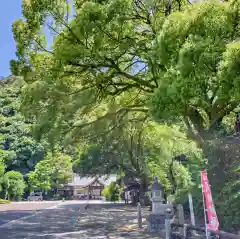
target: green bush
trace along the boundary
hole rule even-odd
[[[112,182],[109,186],[104,189],[103,193],[102,193],[106,200],[106,201],[110,201],[114,202],[119,201],[120,197],[120,187],[115,183],[117,182]]]
[[[110,201],[110,196],[109,192],[108,187],[105,187],[102,193],[102,194],[105,198],[106,201]]]
[[[0,204],[7,204],[11,202],[8,200],[0,199]]]
[[[62,196],[59,194],[55,194],[53,198],[54,200],[58,200],[62,199]]]

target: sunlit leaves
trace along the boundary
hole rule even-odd
[[[8,171],[4,176],[4,185],[5,197],[9,199],[10,200],[21,200],[26,186],[23,176],[20,172],[16,171]]]
[[[151,111],[155,118],[160,119],[170,118],[180,120],[179,116],[188,117],[197,130],[202,127],[202,130],[211,128],[216,121],[221,119],[232,110],[236,107],[236,102],[232,102],[239,98],[238,74],[238,53],[239,49],[238,38],[238,31],[234,26],[238,20],[234,17],[236,13],[228,3],[223,3],[212,1],[194,5],[187,10],[181,13],[173,13],[165,22],[162,29],[158,36],[156,47],[158,53],[155,57],[166,67],[162,73],[162,81],[152,98]]]
[[[156,35],[156,29],[163,25],[156,18],[160,17],[164,19],[165,4],[161,4],[156,1],[111,0],[107,1],[77,1],[72,5],[66,1],[40,0],[42,1],[23,1],[23,19],[17,20],[13,25],[14,36],[17,43],[17,51],[18,61],[11,63],[13,71],[24,76],[25,80],[28,84],[23,92],[23,101],[22,108],[27,117],[36,118],[37,122],[35,131],[38,136],[47,135],[49,140],[55,138],[56,140],[67,134],[71,138],[79,134],[79,128],[74,126],[86,120],[92,119],[94,114],[100,117],[104,116],[104,111],[95,110],[96,106],[109,104],[116,97],[122,96],[123,100],[119,100],[116,111],[130,104],[144,106],[146,98],[145,92],[150,93],[158,86],[159,71],[155,61],[152,56],[154,52],[153,47]],[[185,7],[185,3],[173,1],[173,10],[181,10]],[[49,30],[54,35],[52,44],[45,29]],[[51,43],[45,44],[46,38]],[[72,12],[68,11],[72,7]]]
[[[67,155],[59,153],[60,152],[54,152],[54,154],[48,153],[48,154],[45,158],[45,159],[36,164],[35,170],[31,172],[30,172],[28,180],[31,188],[34,189],[49,190],[58,187],[70,181],[72,177],[72,165],[71,161],[72,161],[71,157]]]

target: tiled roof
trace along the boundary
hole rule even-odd
[[[108,186],[111,182],[116,181],[117,177],[117,175],[113,175],[98,177],[80,177],[79,175],[75,174],[71,183],[69,183],[66,185],[73,186],[79,186],[84,187],[89,185],[95,181],[97,179],[98,179],[100,183],[105,184],[103,185]]]

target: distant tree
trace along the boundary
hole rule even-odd
[[[0,159],[0,193],[2,190],[2,185],[4,181],[5,166],[3,162],[2,163]]]
[[[24,180],[23,176],[20,172],[16,171],[8,171],[4,176],[4,183],[5,197],[10,200],[19,200],[21,199],[24,192],[25,186],[26,186]]]
[[[103,196],[105,197],[106,201],[110,201],[114,202],[119,201],[120,197],[120,189],[119,185],[115,182],[111,182],[110,185],[105,188],[103,192]]]
[[[52,181],[52,185],[54,188],[58,188],[71,181],[72,179],[72,172],[73,174],[72,167],[72,158],[68,155],[61,153],[57,152],[53,154],[54,155],[48,154],[47,159],[50,158],[48,159],[52,162],[53,172],[52,177],[51,175]]]
[[[101,175],[115,173],[123,175],[129,179],[136,179],[140,181],[141,185],[141,195],[146,192],[149,184],[154,176],[158,176],[167,189],[168,194],[175,193],[181,189],[187,190],[191,180],[191,174],[195,175],[203,164],[201,150],[198,149],[195,143],[190,141],[179,129],[179,127],[174,126],[170,127],[157,124],[150,121],[146,121],[143,123],[138,122],[131,123],[129,122],[106,135],[97,137],[97,140],[86,149],[80,156],[78,160],[74,161],[74,170],[79,173],[86,176]],[[185,169],[173,160],[173,157],[186,152],[188,156],[188,162],[189,168]],[[174,181],[171,174],[174,173]],[[176,186],[173,185],[176,180]],[[178,189],[173,191],[173,188]]]
[[[35,165],[44,158],[44,155],[46,151],[47,145],[43,143],[36,142],[32,136],[32,122],[26,119],[21,115],[20,110],[20,94],[21,88],[24,82],[19,78],[11,76],[1,81],[0,102],[0,159],[5,163],[7,171],[16,170],[21,172],[25,174],[34,169]]]
[[[44,191],[48,191],[52,189],[61,187],[61,185],[67,183],[72,177],[72,168],[71,157],[67,155],[59,153],[54,153],[53,156],[50,152],[44,160],[40,161],[36,166],[34,171],[30,172],[28,180],[29,184],[32,189],[39,189]]]
[[[31,189],[38,189],[42,191],[47,191],[51,189],[51,176],[53,173],[53,169],[52,167],[47,160],[41,160],[36,166],[34,171],[32,171],[29,173],[28,182]]]

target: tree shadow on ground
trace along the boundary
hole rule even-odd
[[[89,205],[86,210],[82,205],[64,205],[64,204],[55,209],[48,209],[41,212],[37,215],[31,217],[21,222],[16,223],[13,225],[5,228],[1,228],[0,233],[5,236],[0,238],[6,239],[29,239],[44,238],[48,239],[59,238],[77,238],[81,239],[88,238],[102,239],[127,238],[154,238],[153,236],[144,232],[138,232],[136,227],[137,223],[136,219],[137,215],[136,207],[124,206],[117,206],[113,204]],[[123,229],[127,227],[125,226],[134,225],[130,230]],[[143,210],[143,217],[148,213]]]
[[[0,226],[13,220],[19,219],[19,218],[27,216],[32,214],[36,211],[32,210],[10,210],[6,211],[0,211]]]

